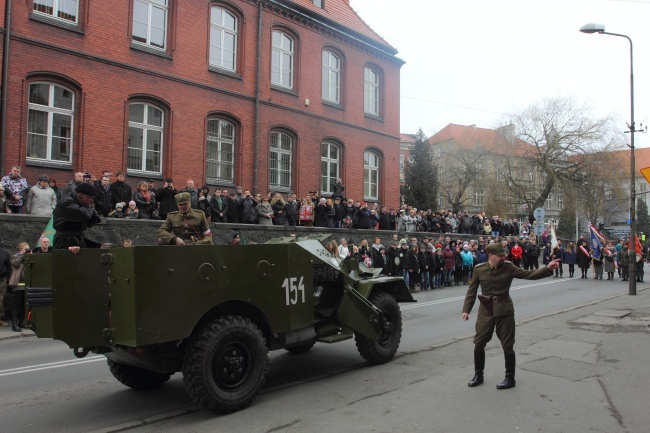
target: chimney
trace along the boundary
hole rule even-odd
[[[508,124],[498,128],[498,131],[508,142],[513,143],[515,139],[515,125],[513,124]]]

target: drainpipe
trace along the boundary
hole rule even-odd
[[[254,194],[258,193],[258,172],[259,134],[260,100],[261,65],[262,47],[262,20],[263,2],[260,0],[258,3],[258,28],[257,51],[256,79],[255,98],[255,106],[254,123],[255,127],[254,136],[254,162],[253,185]]]
[[[2,66],[2,80],[0,92],[2,96],[0,103],[0,177],[4,177],[6,137],[6,127],[7,105],[9,56],[11,27],[11,20],[12,0],[7,0],[5,14],[5,31]]]

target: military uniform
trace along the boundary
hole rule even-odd
[[[506,380],[496,387],[502,389],[514,386],[515,355],[513,348],[515,341],[514,305],[509,295],[510,286],[514,278],[534,280],[552,276],[552,271],[545,267],[535,270],[524,270],[516,266],[511,261],[503,261],[493,268],[488,262],[477,265],[474,269],[473,276],[464,301],[463,313],[470,313],[476,300],[479,286],[482,290],[482,295],[478,295],[481,303],[479,307],[474,340],[475,348],[474,353],[476,374],[468,386],[476,386],[483,382],[483,372],[485,360],[485,346],[490,341],[495,330],[503,348],[506,359]],[[500,244],[490,244],[487,248],[488,253],[505,257],[505,251]],[[511,382],[504,385],[510,376]]]
[[[628,281],[629,277],[629,252],[627,246],[624,246],[621,250],[618,255],[618,259],[619,269],[621,270],[621,274],[623,281]]]
[[[187,213],[182,213],[178,211],[169,212],[165,221],[162,226],[158,229],[157,235],[159,239],[159,243],[164,245],[167,244],[175,245],[177,238],[181,239],[187,244],[213,244],[212,235],[205,214],[201,211],[197,211],[190,208]],[[186,192],[175,195],[178,204],[186,202],[190,202],[190,194]]]

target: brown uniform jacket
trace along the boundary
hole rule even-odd
[[[471,282],[466,295],[462,312],[469,314],[476,300],[479,285],[481,286],[482,294],[488,296],[494,296],[499,298],[493,298],[493,316],[502,316],[514,314],[514,306],[512,300],[509,296],[509,291],[513,278],[534,280],[552,276],[553,272],[544,267],[533,271],[524,270],[516,266],[512,262],[505,260],[498,267],[492,268],[487,262],[477,265],[474,269]],[[488,314],[486,307],[482,303],[479,307],[479,315],[483,315]]]
[[[213,244],[211,232],[204,213],[191,209],[185,217],[178,212],[169,212],[165,221],[162,226],[158,229],[157,235],[164,243],[174,245],[178,236],[187,243],[202,244]]]

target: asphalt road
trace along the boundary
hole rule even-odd
[[[29,431],[68,432],[153,431],[170,421],[183,424],[187,420],[186,431],[221,431],[224,420],[229,419],[229,431],[265,431],[264,424],[269,410],[277,410],[279,401],[300,395],[300,404],[312,409],[333,398],[332,389],[340,393],[362,389],[372,395],[374,386],[382,390],[392,381],[409,381],[399,373],[404,367],[406,354],[430,350],[435,346],[472,335],[475,317],[464,323],[460,317],[462,303],[467,286],[417,293],[418,304],[402,304],[404,327],[402,342],[395,361],[381,367],[382,377],[375,376],[377,369],[367,365],[358,354],[353,340],[331,345],[318,344],[307,354],[293,355],[280,351],[271,353],[271,367],[265,388],[250,408],[238,414],[221,418],[196,407],[185,394],[181,376],[177,374],[162,388],[149,392],[135,392],[118,383],[109,372],[104,357],[92,355],[78,360],[64,343],[33,338],[19,338],[0,342],[0,385],[2,400],[0,407],[0,427],[3,431],[18,432]],[[620,281],[597,281],[566,277],[531,281],[517,280],[512,292],[518,321],[532,319],[627,291],[627,284]],[[287,425],[274,430],[287,428],[303,409],[299,407],[287,407]],[[452,366],[431,364],[432,372]],[[467,340],[467,357],[471,358],[472,344]],[[496,337],[488,347],[498,348]],[[237,425],[236,419],[246,420],[245,425]]]

